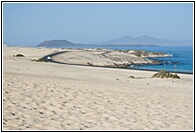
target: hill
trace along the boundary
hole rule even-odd
[[[68,46],[77,45],[69,41],[65,40],[52,40],[50,41],[45,41],[41,43],[38,45],[36,46],[41,47],[59,47]]]

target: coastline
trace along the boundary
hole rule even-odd
[[[164,65],[162,64],[164,63],[160,62],[157,61],[156,63],[142,64],[143,63],[135,64],[127,64],[115,67],[116,66],[106,66],[90,65],[90,66],[95,67],[110,68],[128,69],[134,70],[149,71],[157,72],[161,70],[151,69],[139,68],[135,68],[131,67],[131,65],[140,66],[145,65],[143,66],[150,65]],[[82,64],[76,64],[72,63],[60,62],[52,59],[53,55],[54,56],[65,53],[66,52],[68,51],[62,51],[60,52],[54,53],[47,55],[46,55],[43,57],[41,58],[44,60],[50,62],[61,64],[72,65],[85,66],[89,66],[89,64],[88,65]],[[166,71],[174,73],[189,74],[193,74],[193,72],[173,70],[168,70]],[[167,57],[172,55],[165,55],[167,56],[162,56],[162,58]],[[48,60],[47,58],[50,57],[51,59]],[[155,58],[157,57],[152,57]],[[153,59],[152,61],[154,61]]]
[[[159,52],[160,53],[155,52],[151,52],[140,50],[119,50],[99,49],[94,49],[90,48],[92,49],[75,49],[63,51],[51,54],[43,57],[44,60],[47,61],[51,61],[47,59],[47,57],[51,58],[52,61],[65,63],[70,64],[85,65],[87,64],[93,66],[104,66],[113,67],[124,68],[128,68],[131,66],[129,65],[148,64],[161,64],[163,63],[155,60],[148,59],[146,58],[153,57],[167,57],[172,55],[168,54],[167,54]],[[78,57],[83,57],[79,59],[74,61],[74,62],[69,60],[69,58],[73,59],[80,58]],[[70,55],[70,52],[74,54],[78,54],[79,52],[79,55]],[[55,56],[60,57],[55,59],[52,60],[53,56],[54,58]],[[77,60],[84,60],[84,62],[81,62]],[[86,59],[87,57],[88,59],[87,61]],[[96,63],[101,62],[98,64]],[[64,59],[60,59],[62,58],[64,58]],[[95,63],[95,64],[93,63],[94,61]]]
[[[9,47],[3,47],[3,129],[6,130],[141,130],[179,130],[184,130],[189,131],[193,130],[193,75],[187,74],[179,74],[181,79],[152,79],[151,77],[155,72],[151,71],[105,68],[100,67],[84,66],[60,64],[49,62],[36,62],[31,59],[38,59],[50,54],[64,51],[64,49],[31,48]],[[23,54],[25,57],[12,57],[17,54]],[[134,79],[130,78],[132,76],[136,77]]]

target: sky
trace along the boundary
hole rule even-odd
[[[67,2],[63,3],[17,3],[12,3],[3,3],[3,43],[14,45],[30,45],[32,46],[37,45],[46,40],[52,40],[57,39],[70,41],[74,43],[94,43],[107,41],[125,36],[130,36],[135,37],[144,35],[158,38],[162,38],[180,40],[193,39],[193,3],[159,3],[161,2],[153,3],[148,2],[144,3],[139,2],[137,3],[130,2],[124,3],[99,3],[86,3],[82,2],[78,3],[74,2],[70,3]]]

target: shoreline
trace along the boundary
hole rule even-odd
[[[41,58],[45,60],[45,61],[61,64],[73,65],[82,66],[90,66],[88,65],[78,64],[74,64],[63,62],[61,62],[53,60],[52,57],[66,52],[68,51],[62,51],[60,52],[54,53],[47,55],[46,55],[43,57]],[[146,71],[150,71],[157,72],[161,70],[151,69],[146,69],[138,68],[134,68],[128,67],[130,68],[120,67],[104,66],[89,65],[92,67],[95,67],[108,68],[124,69],[137,70]],[[194,73],[192,72],[186,72],[180,71],[166,70],[167,71],[173,73],[188,74],[192,75]],[[134,65],[138,66],[147,65],[157,65],[155,64],[134,64]],[[47,57],[50,57],[51,59],[47,59]],[[127,65],[129,66],[133,64],[131,64]]]
[[[161,69],[159,70],[151,68],[147,69],[149,68],[135,68],[129,66],[131,65],[142,66],[153,65],[157,65],[155,64],[141,64],[143,63],[137,64],[131,64],[127,65],[130,67],[126,68],[124,67],[120,67],[104,66],[89,65],[77,64],[61,62],[53,60],[48,60],[51,62],[55,63],[71,65],[86,66],[98,67],[105,68],[111,68],[122,69],[133,70],[148,71],[157,72],[161,70],[163,69]],[[67,51],[63,51],[66,49],[71,50],[78,50],[93,49],[100,50],[100,48],[53,48],[52,46],[52,48],[32,46],[4,46],[5,47],[18,48],[16,49],[20,48],[24,48],[41,49],[48,49],[52,50],[53,49],[59,52],[53,53],[49,53],[51,54],[44,55],[41,57],[39,58],[45,58],[43,59],[47,60],[47,57],[50,56],[51,56],[51,57],[65,52]],[[172,73],[187,74],[193,75],[194,73],[190,71],[179,70],[175,71],[177,70],[165,70]],[[147,57],[150,58],[157,58],[155,57]],[[156,57],[159,58],[161,57]],[[164,58],[163,56],[162,58]],[[162,65],[161,63],[160,65]]]
[[[193,75],[193,72],[189,72],[175,71],[162,69],[163,70],[167,71],[167,72],[181,74],[186,74]],[[148,69],[136,68],[138,69],[130,68],[133,70],[146,71],[159,72],[161,70],[152,69]]]

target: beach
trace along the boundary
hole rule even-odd
[[[112,61],[108,59],[104,59],[105,56],[93,56],[98,50],[91,50],[91,52],[71,49],[43,48],[17,47],[11,47],[5,46],[3,49],[3,130],[190,130],[192,131],[194,127],[193,123],[193,75],[189,74],[178,74],[181,79],[162,79],[150,78],[157,72],[110,68],[92,67],[92,65],[111,65],[118,62]],[[65,51],[66,50],[71,52],[66,53],[66,59],[62,57],[63,53],[54,57],[54,60],[68,62],[68,64],[61,64],[49,62],[37,62],[31,60],[36,60],[52,53]],[[150,61],[132,56],[136,62],[141,61],[145,63]],[[111,55],[120,57],[125,53],[111,53]],[[13,57],[17,54],[23,54],[25,57]],[[93,60],[88,67],[88,63],[87,57]],[[73,63],[86,65],[87,66],[72,65]],[[121,63],[127,63],[124,59]],[[134,75],[134,79],[129,77]],[[126,54],[124,57],[128,58]]]

